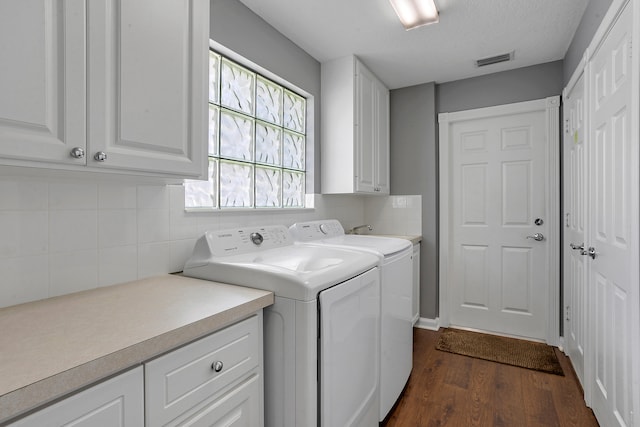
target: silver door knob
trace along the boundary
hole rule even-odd
[[[581,253],[581,255],[585,256],[589,256],[593,259],[595,259],[598,253],[597,253],[595,248],[594,247],[590,247],[586,250],[582,250]]]
[[[99,162],[104,162],[107,158],[107,154],[104,152],[102,151],[98,151],[100,152],[96,152],[93,159]]]
[[[84,158],[85,154],[85,152],[83,148],[79,147],[74,147],[70,152],[71,157],[78,159],[80,159]]]
[[[528,239],[532,239],[536,241],[543,241],[544,239],[544,235],[541,233],[536,233],[533,235],[525,237]]]

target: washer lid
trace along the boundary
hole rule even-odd
[[[277,295],[298,300],[307,301],[315,299],[320,291],[356,276],[376,266],[379,257],[358,251],[324,246],[294,245],[285,228],[257,227],[255,229],[227,230],[206,233],[197,242],[192,255],[186,263],[183,274],[187,276],[273,291]],[[256,244],[260,239],[252,233],[260,233],[262,241]],[[286,234],[281,234],[282,228]]]
[[[289,229],[294,239],[298,242],[321,244],[328,244],[343,247],[352,247],[355,249],[362,249],[377,253],[387,257],[411,248],[412,244],[407,240],[399,238],[365,235],[345,234],[341,224],[336,220],[320,220],[293,224]]]

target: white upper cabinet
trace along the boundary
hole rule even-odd
[[[5,164],[76,170],[99,170],[171,177],[202,177],[206,171],[207,107],[207,79],[209,1],[205,0],[107,0],[96,2],[81,0],[8,0],[0,3],[0,45],[6,66],[0,73],[0,88],[11,95],[0,98],[0,163]]]
[[[0,56],[2,60],[0,72],[0,157],[7,159],[26,159],[57,163],[84,164],[84,158],[71,158],[70,153],[74,146],[84,150],[86,141],[85,122],[86,77],[85,72],[85,1],[3,0],[0,4]]]
[[[206,156],[204,149],[207,133],[207,108],[208,32],[209,2],[205,0],[138,0],[132,1],[104,0],[97,2],[89,2],[88,18],[89,38],[88,61],[89,73],[88,96],[88,136],[91,152],[88,161],[92,166],[166,173],[189,176],[203,174]],[[106,159],[100,163],[94,156],[101,152],[106,153]]]
[[[376,76],[372,73],[354,56],[350,56],[327,62],[322,64],[322,189],[323,193],[389,194],[389,91]]]

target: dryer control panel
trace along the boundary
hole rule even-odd
[[[313,221],[301,223],[297,223],[291,226],[289,230],[296,241],[304,242],[328,238],[331,237],[341,236],[345,234],[344,229],[338,220],[330,219],[329,220]]]

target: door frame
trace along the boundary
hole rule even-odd
[[[452,275],[450,259],[452,255],[450,213],[451,209],[450,186],[451,157],[449,140],[451,124],[460,121],[493,117],[505,115],[541,111],[545,111],[546,116],[549,168],[550,174],[546,192],[548,199],[549,223],[549,241],[558,243],[549,245],[548,258],[549,265],[548,278],[550,291],[548,297],[548,315],[546,331],[546,340],[548,344],[557,346],[559,342],[560,311],[559,307],[560,293],[560,235],[559,231],[560,203],[560,178],[559,174],[560,158],[560,127],[559,120],[560,96],[555,96],[542,99],[448,113],[438,114],[439,130],[439,236],[439,325],[446,327],[450,325],[450,304],[449,279]]]

